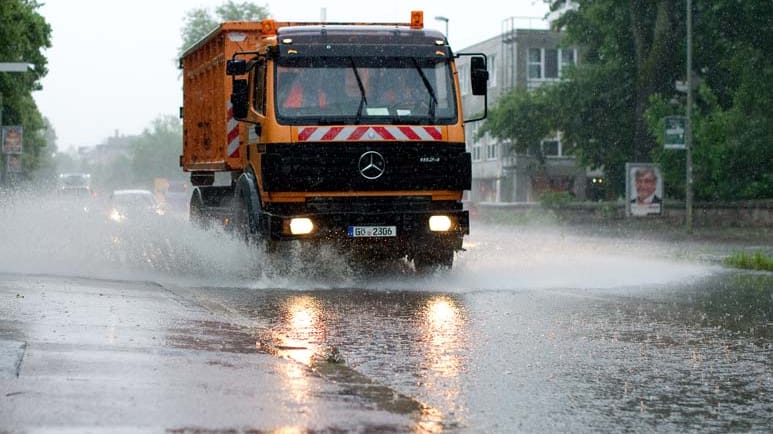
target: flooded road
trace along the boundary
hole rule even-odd
[[[240,385],[232,366],[249,366],[244,383],[266,382],[266,399],[252,398],[260,418],[229,414],[226,404],[213,405],[206,416],[192,413],[190,403],[168,388],[187,380],[169,366],[149,371],[179,379],[152,381],[154,386],[169,389],[158,399],[158,407],[177,416],[154,413],[150,426],[179,427],[186,419],[213,430],[248,426],[266,432],[288,426],[300,429],[394,432],[606,432],[633,431],[766,432],[773,423],[773,278],[771,274],[725,269],[712,260],[729,248],[708,243],[667,243],[639,237],[610,238],[577,233],[565,228],[475,225],[453,271],[417,277],[404,265],[369,276],[354,274],[336,252],[321,252],[313,263],[291,263],[275,269],[261,254],[216,231],[200,232],[177,220],[165,219],[135,227],[108,226],[98,214],[47,221],[39,206],[21,206],[1,211],[0,272],[35,281],[35,275],[47,275],[39,291],[73,292],[65,304],[71,312],[91,310],[98,320],[101,305],[78,306],[88,287],[119,287],[122,294],[168,294],[186,308],[184,316],[165,308],[157,298],[143,310],[113,311],[112,322],[131,321],[147,333],[136,336],[158,355],[174,348],[184,360],[206,351],[207,392],[196,388],[196,402],[240,400],[227,391]],[[0,340],[35,341],[49,329],[35,326],[34,316],[5,305]],[[24,421],[24,400],[15,390],[3,393],[4,420]],[[57,316],[63,330],[85,321],[85,314]],[[293,396],[305,400],[307,418],[292,416]],[[19,305],[17,283],[8,283],[3,295]],[[124,413],[131,420],[132,409],[116,395],[114,413]],[[85,339],[85,331],[76,331],[65,341],[74,345]],[[114,345],[100,334],[89,344]],[[31,284],[23,300],[33,300],[37,286]],[[98,425],[117,420],[96,416],[90,421]],[[23,360],[18,378],[23,379],[28,358]],[[24,233],[9,229],[22,225],[30,229]],[[153,332],[166,338],[151,341]]]
[[[296,288],[288,289],[202,288],[207,296],[256,321],[268,336],[290,350],[279,352],[304,364],[316,348],[338,348],[347,366],[376,381],[436,409],[445,428],[457,428],[464,432],[593,432],[625,429],[651,431],[765,431],[773,422],[773,275],[762,273],[739,272],[662,256],[660,260],[588,253],[598,241],[584,239],[583,256],[574,261],[565,240],[555,252],[544,246],[542,254],[552,257],[552,272],[529,263],[491,264],[490,274],[479,274],[479,287],[470,287],[475,277],[461,269],[425,280],[397,279],[391,286],[386,281],[353,288]],[[494,246],[506,259],[529,255]],[[479,228],[482,237],[502,233]],[[667,246],[659,255],[672,254]],[[475,257],[474,248],[464,254]]]

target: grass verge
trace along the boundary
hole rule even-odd
[[[773,256],[758,251],[753,253],[745,252],[736,252],[724,259],[724,263],[729,266],[739,268],[756,270],[773,271]]]

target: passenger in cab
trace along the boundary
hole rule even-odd
[[[280,67],[278,77],[278,98],[282,108],[297,109],[311,107],[325,108],[327,105],[327,97],[326,93],[322,87],[318,85],[314,87],[313,82],[319,82],[319,80],[310,80],[304,78],[305,74],[297,70],[291,71],[286,68]]]

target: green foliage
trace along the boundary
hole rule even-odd
[[[608,187],[615,193],[619,194],[625,191],[625,162],[630,161],[634,152],[635,101],[631,73],[624,65],[614,64],[589,64],[570,72],[568,80],[557,85],[554,111],[557,115],[555,127],[563,133],[563,142],[575,144],[574,154],[582,164],[594,169],[602,168],[606,173]]]
[[[621,2],[614,0],[573,0],[574,7],[553,24],[566,31],[566,43],[583,47],[578,66],[567,75],[568,80],[561,82],[549,105],[556,118],[555,128],[562,132],[564,141],[575,145],[574,152],[581,164],[594,168],[603,168],[609,179],[608,185],[619,194],[624,190],[624,162],[655,161],[664,169],[666,197],[684,198],[685,152],[663,149],[663,116],[685,114],[685,97],[675,90],[674,81],[685,79],[686,10],[684,1],[658,0],[642,2]],[[693,113],[693,189],[697,200],[731,200],[773,198],[773,56],[773,1],[714,0],[693,2],[693,70],[699,82]],[[516,114],[529,109],[531,100],[514,101],[523,106],[510,111]],[[552,10],[559,10],[568,0],[553,0]]]
[[[560,220],[553,209],[531,207],[525,211],[518,211],[503,209],[493,209],[487,210],[481,214],[481,218],[489,224],[498,225],[498,224],[505,225],[515,224],[522,225],[554,225],[559,223]]]
[[[562,207],[574,201],[574,197],[568,192],[564,191],[544,191],[540,196],[539,200],[541,207],[548,209],[557,209]]]
[[[178,53],[179,57],[190,47],[203,38],[218,26],[220,22],[229,21],[258,21],[268,17],[269,13],[267,6],[259,6],[250,2],[236,2],[229,0],[215,8],[215,12],[214,16],[205,8],[197,8],[189,10],[186,14],[181,34],[182,38],[182,44]]]
[[[145,129],[141,135],[131,140],[131,161],[130,166],[136,181],[151,180],[156,177],[181,178],[182,174],[179,165],[179,157],[181,152],[182,134],[182,126],[180,121],[176,116],[167,115],[156,118],[152,123],[150,127]]]
[[[529,150],[539,150],[541,141],[554,129],[555,123],[551,111],[551,99],[549,87],[544,87],[531,92],[524,89],[516,88],[507,95],[499,99],[477,133],[477,139],[487,134],[499,140],[511,143],[511,150],[523,154]]]
[[[162,115],[153,120],[142,134],[135,136],[111,138],[107,140],[107,145],[125,149],[125,153],[120,153],[114,156],[109,163],[96,162],[92,164],[69,160],[66,155],[59,154],[60,171],[82,171],[91,173],[93,186],[98,190],[106,192],[122,188],[152,188],[154,178],[159,177],[184,180],[184,175],[179,166],[179,156],[181,152],[182,134],[182,125],[177,117],[170,115]]]
[[[741,252],[736,252],[724,259],[724,263],[729,266],[746,269],[758,270],[773,271],[773,257],[762,252],[758,251],[753,253]]]
[[[697,92],[692,120],[693,128],[693,172],[695,197],[699,200],[735,200],[773,198],[773,86],[773,62],[768,54],[773,48],[773,32],[769,24],[773,18],[773,5],[769,2],[741,2],[718,0],[710,4],[698,3],[694,12],[697,24],[695,33],[696,47],[694,70],[699,71]],[[684,152],[663,150],[660,146],[653,154],[653,159],[659,162],[664,169],[668,197],[683,197],[685,162]],[[685,113],[684,98],[671,92],[653,98],[647,112],[648,127],[662,145],[662,116]],[[674,100],[676,104],[666,103],[666,99]]]
[[[47,60],[43,54],[43,50],[50,47],[51,28],[37,11],[41,4],[34,0],[0,0],[0,62],[20,62],[33,64],[33,69],[26,72],[0,72],[0,95],[2,99],[2,125],[22,125],[24,129],[23,145],[25,150],[22,159],[25,172],[29,173],[38,169],[41,163],[41,156],[47,145],[44,129],[45,124],[32,96],[32,92],[42,88],[40,81],[47,73]]]

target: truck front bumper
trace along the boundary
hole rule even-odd
[[[266,215],[271,240],[311,239],[332,241],[336,243],[369,246],[383,246],[407,254],[418,247],[425,248],[429,245],[452,250],[461,250],[463,236],[469,234],[469,215],[467,210],[433,210],[427,211],[368,213],[346,212],[324,213],[311,213],[295,215]],[[304,234],[293,233],[291,222],[298,218],[308,219],[312,224],[311,232]],[[430,228],[430,218],[443,216],[448,218],[448,228]]]

